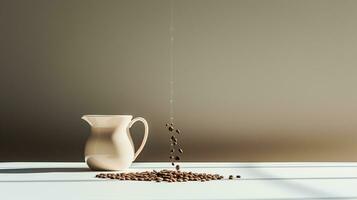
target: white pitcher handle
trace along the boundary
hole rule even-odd
[[[145,128],[144,137],[140,146],[136,152],[135,152],[133,161],[135,160],[140,153],[144,147],[146,143],[148,136],[149,129],[147,121],[143,118],[141,117],[138,117],[134,118],[129,124],[128,129],[129,131],[129,129],[135,122],[140,121],[143,123]],[[129,132],[130,134],[130,131]]]

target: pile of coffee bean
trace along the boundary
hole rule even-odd
[[[175,165],[175,161],[179,161],[181,159],[179,155],[179,154],[183,154],[183,149],[179,147],[180,145],[176,136],[175,135],[181,134],[181,131],[179,129],[175,129],[173,123],[168,123],[165,125],[168,130],[171,137],[170,138],[170,142],[171,147],[170,152],[170,156],[169,156],[172,166],[175,166],[176,170],[180,170],[180,165],[176,164]]]
[[[224,179],[224,177],[218,174],[197,173],[189,172],[182,172],[178,170],[169,170],[163,169],[165,170],[157,171],[153,170],[153,171],[136,172],[122,173],[101,173],[96,175],[97,178],[112,179],[120,180],[141,181],[171,182],[180,182],[195,181],[206,182],[204,181],[219,180]]]

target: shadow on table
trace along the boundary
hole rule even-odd
[[[309,199],[352,199],[349,197],[337,197],[339,196],[334,193],[334,191],[328,191],[319,189],[319,188],[308,186],[292,180],[309,179],[311,180],[316,179],[351,179],[349,178],[354,179],[357,177],[313,177],[309,178],[254,178],[250,180],[270,180],[272,181],[268,184],[275,185],[280,188],[284,188],[289,191],[295,191],[296,193],[314,197],[319,197],[317,198],[306,198]],[[272,175],[266,172],[259,169],[251,169],[252,172],[260,177],[273,177]],[[295,198],[298,199],[306,199],[304,198]]]
[[[16,169],[0,169],[0,174],[12,174],[31,173],[45,173],[62,172],[87,172],[91,170],[88,168],[18,168]]]
[[[71,180],[67,179],[69,180],[0,180],[0,183],[53,183],[66,183],[87,182],[119,182],[116,180],[109,180],[91,179],[83,179]]]

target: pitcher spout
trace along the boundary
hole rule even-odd
[[[87,116],[89,115],[84,115],[80,118],[85,121],[91,126],[93,126],[93,122],[89,119],[91,118]]]

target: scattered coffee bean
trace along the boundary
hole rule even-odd
[[[176,129],[176,133],[179,134],[180,134],[180,130],[178,129]]]
[[[171,165],[174,166],[175,165],[172,161]]]
[[[180,151],[178,152],[183,153],[183,150],[181,148],[177,150]]]
[[[236,178],[241,178],[241,176],[239,175],[237,175]]]
[[[171,156],[168,158],[173,159],[174,159],[174,156]]]
[[[176,150],[172,149],[171,148],[170,153],[174,153],[175,151]]]
[[[180,165],[176,165],[175,169],[176,167],[176,170],[180,170]]]
[[[233,179],[233,175],[231,175],[230,174],[229,179]]]
[[[168,129],[171,133],[174,129],[173,126],[169,126]]]
[[[181,157],[177,156],[175,158],[176,161],[180,160],[180,158]]]

